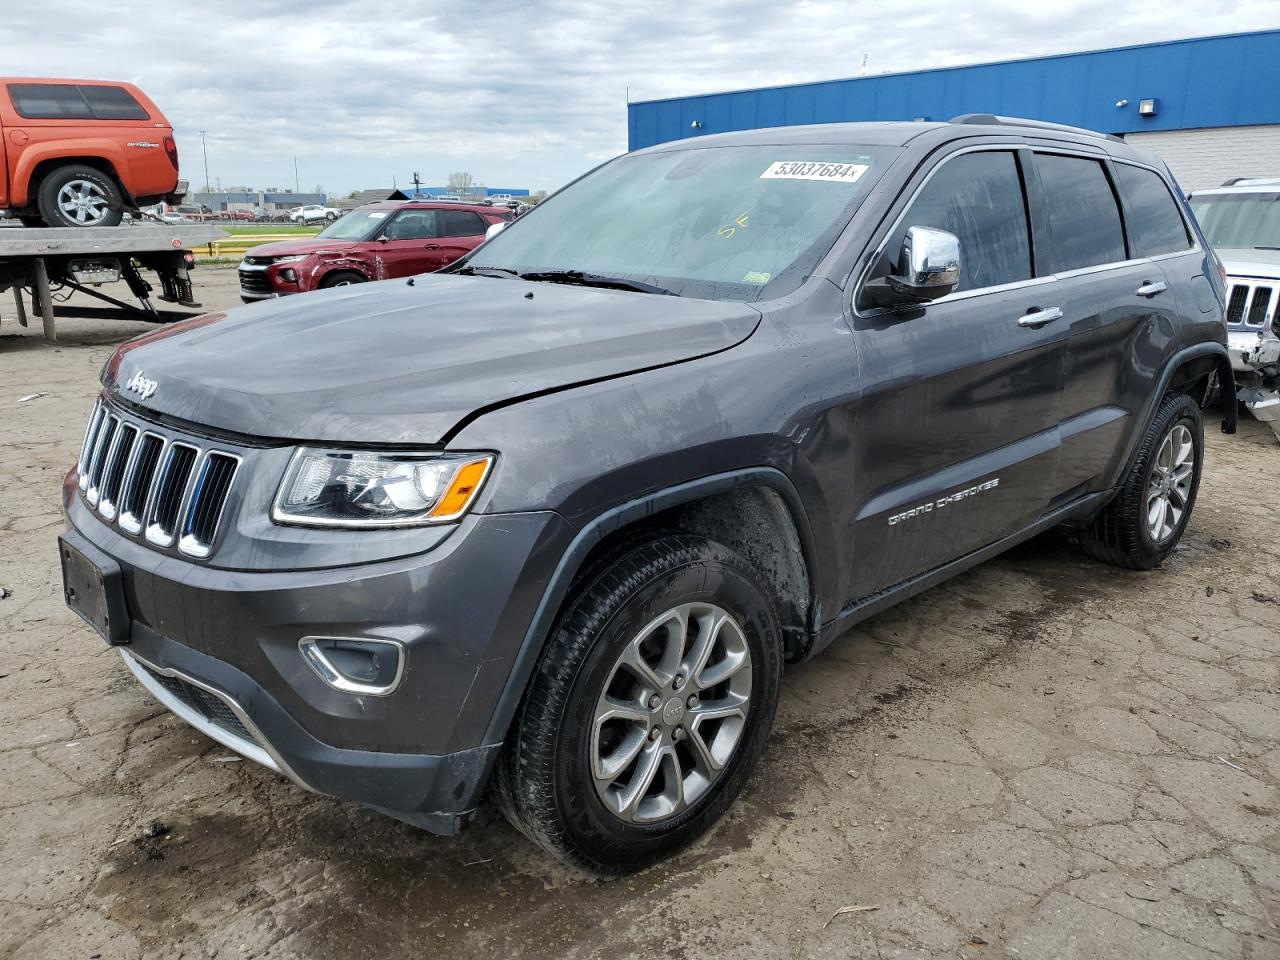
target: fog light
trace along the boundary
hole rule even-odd
[[[331,637],[304,637],[299,643],[300,654],[309,667],[329,686],[342,692],[359,695],[384,696],[394,691],[399,684],[403,672],[405,655],[404,647],[397,641]]]
[[[292,268],[286,268],[280,271],[280,275],[283,279],[289,282],[296,282],[297,278],[296,271]]]

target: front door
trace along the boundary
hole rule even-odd
[[[443,266],[437,232],[437,211],[429,209],[405,209],[396,213],[388,222],[375,242],[375,267],[378,279],[405,277],[436,270]]]
[[[928,571],[1022,529],[1044,513],[1057,493],[1058,429],[1065,361],[1064,303],[1055,279],[1034,277],[1022,165],[1026,160],[1008,148],[953,153],[931,172],[890,233],[870,280],[887,272],[909,226],[930,226],[954,233],[960,240],[961,280],[954,294],[916,309],[861,311],[855,319],[861,391],[850,478],[857,486],[852,536],[856,562],[846,594],[852,602]]]

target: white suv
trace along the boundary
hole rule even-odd
[[[336,209],[318,205],[304,205],[290,211],[289,217],[292,222],[300,223],[333,222],[343,213]]]
[[[1209,243],[1213,246],[1228,275],[1227,321],[1231,361],[1236,373],[1240,399],[1257,419],[1267,421],[1280,440],[1280,177],[1270,178],[1232,178],[1219,187],[1195,192],[1188,199]]]

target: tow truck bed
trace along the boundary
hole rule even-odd
[[[142,277],[142,270],[154,271],[160,282],[159,300],[188,308],[200,307],[193,299],[188,270],[193,261],[189,249],[227,235],[221,227],[209,225],[134,224],[111,227],[87,228],[58,228],[0,227],[0,291],[12,288],[19,324],[28,325],[24,291],[30,291],[32,310],[41,315],[46,339],[56,341],[53,295],[54,289],[74,290],[102,300],[132,317],[153,322],[170,322],[195,315],[192,310],[158,310],[151,301],[152,284]],[[98,287],[124,279],[137,303],[132,304],[103,293]],[[97,315],[91,308],[62,308],[61,312]]]

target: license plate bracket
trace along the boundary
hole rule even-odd
[[[78,544],[73,541],[81,539],[72,534],[63,534],[58,537],[64,588],[64,598],[68,607],[92,627],[110,645],[122,645],[128,642],[130,623],[125,601],[120,567],[114,560],[84,543]]]

